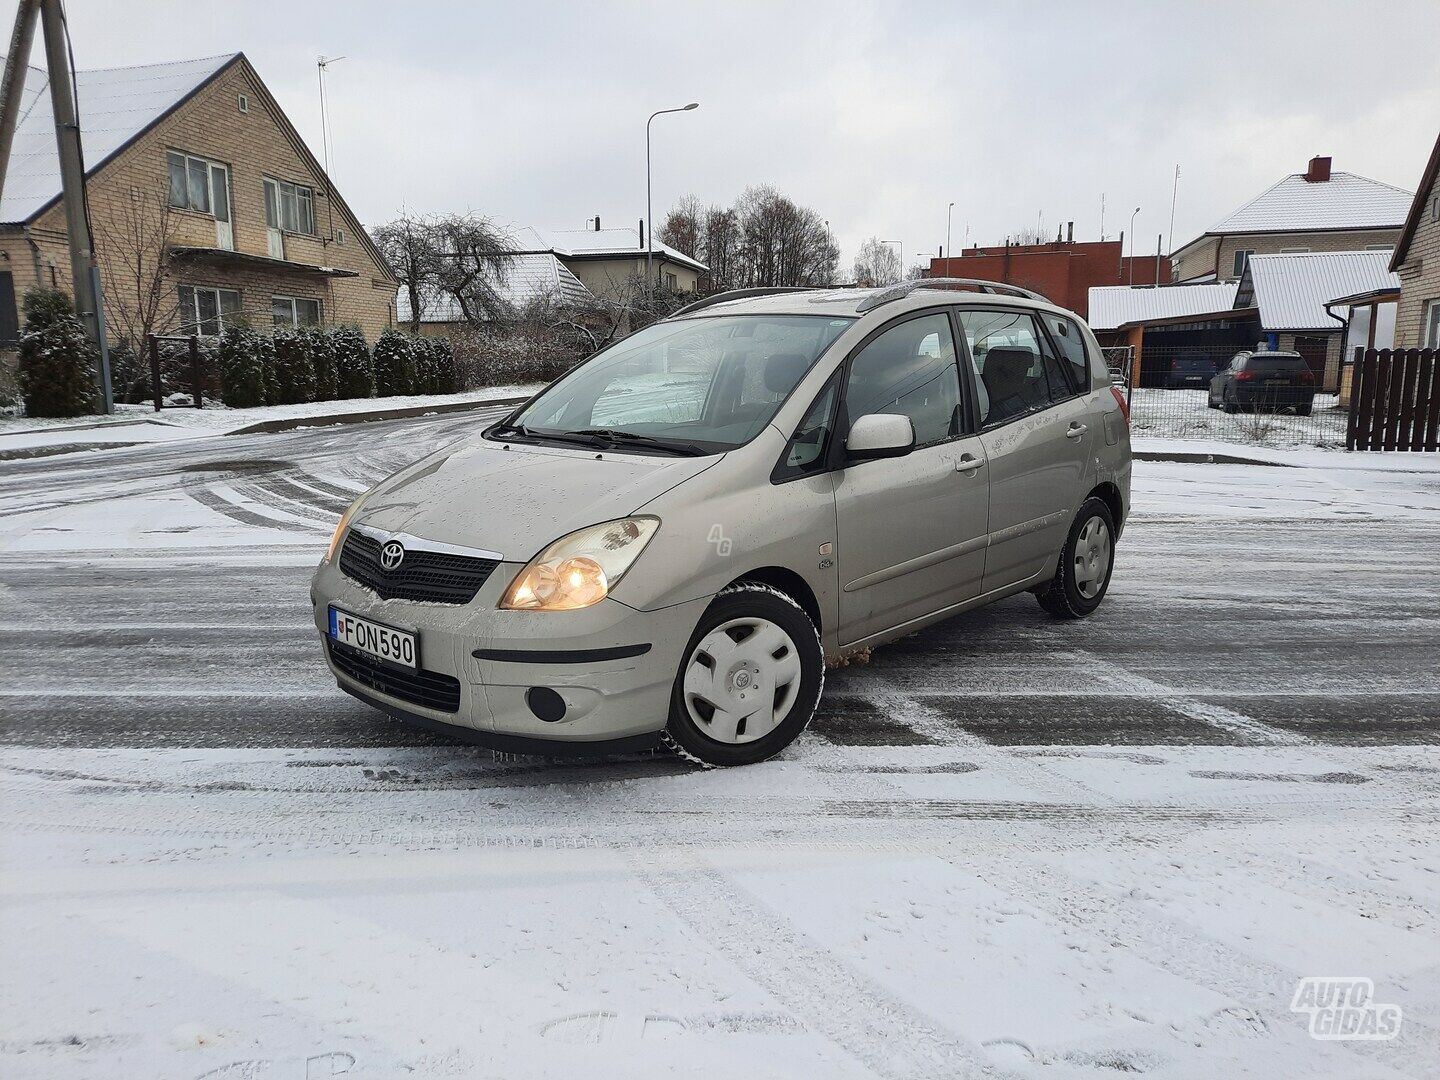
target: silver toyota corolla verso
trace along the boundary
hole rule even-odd
[[[955,614],[1027,589],[1051,615],[1082,618],[1102,603],[1128,505],[1131,463],[1125,398],[1114,389],[1094,336],[1078,317],[1020,289],[991,283],[922,281],[888,290],[747,290],[706,299],[607,348],[552,384],[504,420],[397,473],[357,500],[344,514],[312,586],[315,619],[339,687],[389,714],[501,750],[539,754],[608,753],[664,744],[704,765],[750,764],[772,756],[798,737],[818,707],[826,665]]]

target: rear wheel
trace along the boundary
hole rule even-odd
[[[1055,574],[1048,587],[1036,595],[1041,607],[1054,616],[1073,619],[1087,617],[1098,608],[1107,591],[1113,567],[1114,523],[1110,509],[1102,499],[1090,498],[1083,504],[1072,525]]]
[[[1239,411],[1239,407],[1234,401],[1227,391],[1223,400],[1223,411],[1228,414],[1234,414]]]
[[[816,710],[823,686],[824,656],[817,629],[805,611],[788,596],[765,584],[741,582],[722,591],[701,619],[688,644],[673,688],[669,720],[662,739],[674,752],[693,763],[709,767],[747,764],[763,761],[785,748],[803,731]]]

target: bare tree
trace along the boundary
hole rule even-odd
[[[143,356],[147,335],[172,328],[178,314],[178,292],[172,285],[166,268],[167,252],[174,238],[174,223],[168,199],[168,186],[163,182],[152,189],[132,186],[129,199],[121,202],[115,213],[100,216],[95,220],[98,261],[105,296],[107,328],[112,336],[136,357]]]
[[[704,242],[705,210],[693,194],[684,197],[669,211],[663,224],[657,231],[656,239],[692,258],[699,258]]]
[[[839,249],[827,225],[814,210],[801,207],[768,185],[745,189],[737,202],[736,210],[741,241],[737,285],[758,287],[824,285],[834,281],[839,259]]]
[[[515,258],[510,238],[486,218],[471,214],[452,214],[434,219],[432,225],[442,256],[436,284],[439,290],[456,301],[465,319],[471,322],[510,318],[515,314],[504,294],[504,289]]]
[[[1007,237],[1007,242],[1016,245],[1034,245],[1047,243],[1049,239],[1038,223],[1021,227],[1012,231]]]
[[[411,333],[418,333],[423,315],[439,292],[439,276],[444,262],[434,219],[405,213],[395,220],[371,230],[371,237],[397,277],[409,300]]]
[[[856,284],[862,287],[879,287],[897,284],[901,280],[902,270],[901,261],[893,246],[885,243],[872,236],[862,243],[854,262],[853,272]]]
[[[739,230],[736,211],[712,206],[705,212],[704,239],[700,260],[710,268],[703,283],[708,291],[733,287],[739,256]]]

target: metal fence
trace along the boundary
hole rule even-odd
[[[1349,415],[1336,393],[1316,393],[1308,403],[1287,387],[1254,394],[1244,405],[1226,405],[1212,390],[1212,382],[1243,346],[1191,347],[1154,347],[1146,345],[1142,355],[1144,385],[1132,385],[1133,353],[1127,358],[1120,349],[1105,349],[1112,371],[1123,376],[1116,381],[1124,385],[1130,402],[1132,431],[1136,436],[1192,440],[1206,440],[1271,447],[1345,446]],[[1128,359],[1130,364],[1120,373],[1116,366]]]

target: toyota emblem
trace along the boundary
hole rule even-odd
[[[383,545],[380,554],[380,564],[385,571],[394,571],[400,566],[404,558],[405,550],[399,541],[391,540]]]

